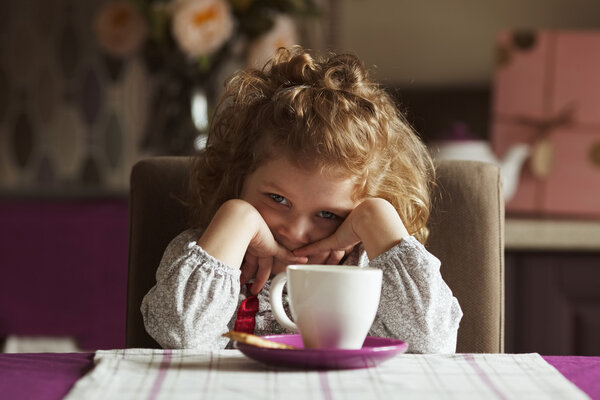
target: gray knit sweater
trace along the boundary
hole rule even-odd
[[[202,234],[197,230],[186,230],[171,241],[165,252],[156,274],[156,284],[143,299],[141,310],[147,332],[164,348],[175,348],[220,349],[227,347],[229,339],[220,336],[233,328],[239,304],[249,295],[246,287],[240,287],[240,271],[230,267],[211,256],[195,243]],[[455,353],[457,332],[462,313],[458,302],[442,278],[439,270],[440,261],[426,250],[414,237],[408,237],[394,247],[369,262],[365,251],[358,245],[343,264],[375,267],[383,270],[383,283],[379,309],[368,335],[397,338],[406,341],[411,352],[424,353]],[[269,301],[270,279],[258,295],[259,309],[255,318],[255,335],[289,333],[277,323],[272,314]]]

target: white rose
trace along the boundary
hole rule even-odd
[[[191,57],[195,57],[203,55],[209,55],[219,49],[231,36],[233,31],[234,23],[228,3],[223,0],[178,0],[174,4],[172,27],[174,37],[180,47],[185,53]]]
[[[299,39],[297,29],[294,20],[289,16],[281,14],[275,17],[272,29],[259,37],[250,45],[248,52],[248,58],[247,60],[248,66],[260,69],[264,66],[269,59],[274,55],[275,51],[281,47],[289,47],[298,44]]]

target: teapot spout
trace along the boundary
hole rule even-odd
[[[526,144],[516,144],[509,149],[501,163],[501,167],[503,179],[503,192],[505,200],[506,201],[510,200],[514,195],[517,188],[521,170],[524,163],[530,154],[530,146]]]

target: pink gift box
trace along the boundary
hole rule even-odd
[[[529,143],[532,147],[532,155],[528,163],[524,164],[516,194],[506,205],[507,212],[515,213],[565,216],[600,217],[600,31],[537,31],[533,32],[503,32],[498,38],[498,65],[495,71],[494,83],[491,136],[495,152],[501,156],[514,143]],[[543,165],[541,169],[535,169],[533,165]],[[546,152],[537,151],[542,145]]]

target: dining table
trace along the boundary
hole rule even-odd
[[[541,356],[537,354],[398,354],[377,364],[351,369],[326,369],[279,367],[249,358],[237,349],[211,351],[191,350],[131,349],[117,349],[75,353],[36,353],[0,354],[0,399],[196,399],[354,399],[422,398],[577,399],[600,399],[600,356]]]

